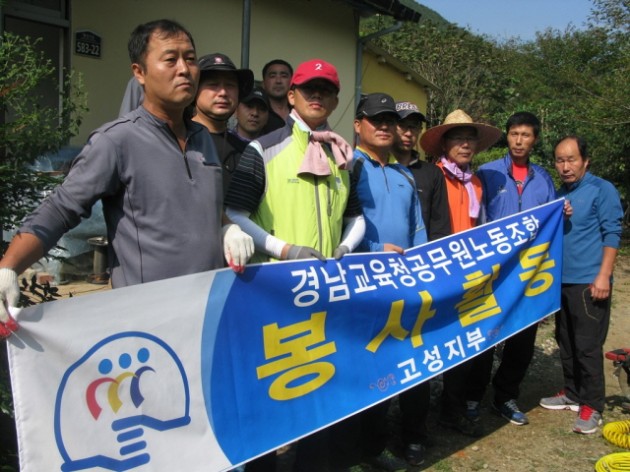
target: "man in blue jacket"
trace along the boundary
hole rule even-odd
[[[385,93],[372,93],[362,98],[357,108],[354,123],[354,129],[359,138],[359,144],[355,149],[351,178],[356,188],[365,220],[365,234],[357,249],[358,252],[369,252],[392,251],[401,254],[407,249],[427,242],[427,236],[422,217],[422,211],[413,175],[406,167],[398,163],[392,152],[397,123],[399,118],[393,98]],[[383,401],[333,427],[333,457],[338,460],[333,464],[338,468],[347,468],[362,459],[378,469],[391,472],[407,470],[407,464],[388,449],[387,416],[390,401]]]
[[[579,412],[572,431],[583,434],[593,434],[602,422],[602,413],[605,403],[605,385],[603,359],[603,347],[607,334],[610,317],[613,269],[621,238],[623,212],[618,192],[611,183],[591,174],[588,170],[590,163],[586,143],[578,136],[567,136],[559,141],[554,150],[556,169],[563,183],[557,194],[571,202],[573,213],[564,223],[561,310],[556,316],[556,339],[559,346],[564,378],[563,389],[554,396],[541,399],[540,405],[548,409],[557,410],[568,409]]]
[[[427,242],[427,236],[413,174],[404,166],[398,163],[392,152],[398,116],[393,99],[388,95],[380,93],[372,93],[363,98],[358,107],[354,125],[355,131],[359,137],[359,143],[354,153],[353,174],[366,223],[365,235],[357,250],[366,252],[393,251],[403,254],[404,250]]]
[[[504,157],[480,166],[477,175],[483,184],[484,205],[487,221],[493,221],[544,204],[555,199],[555,191],[552,179],[544,169],[530,161],[530,155],[538,139],[540,131],[540,122],[536,116],[528,112],[517,112],[508,119],[506,126],[508,152]],[[519,388],[533,356],[537,327],[536,323],[506,340],[501,363],[492,380],[494,391],[493,410],[516,426],[528,424],[528,418],[519,408],[516,402],[519,395]],[[479,416],[479,405],[486,387],[490,380],[494,349],[490,349],[478,357],[474,362],[468,393],[468,415]]]

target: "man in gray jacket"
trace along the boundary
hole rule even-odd
[[[16,276],[47,253],[65,232],[79,224],[82,218],[88,217],[95,202],[102,199],[109,243],[108,258],[113,288],[154,281],[224,267],[224,258],[236,270],[241,270],[253,250],[253,240],[223,216],[222,171],[212,140],[204,127],[187,119],[184,112],[195,96],[200,78],[193,38],[181,25],[169,20],[157,20],[137,27],[132,33],[128,46],[134,76],[143,88],[145,97],[142,106],[119,119],[104,125],[93,133],[75,161],[66,179],[24,222],[0,262],[0,337],[6,337],[18,327],[8,313],[8,306],[15,306],[20,298]]]

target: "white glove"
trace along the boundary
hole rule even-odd
[[[240,273],[244,271],[246,263],[254,252],[254,245],[253,238],[249,235],[241,230],[237,224],[231,223],[222,227],[223,241],[223,245],[225,258],[228,264],[235,272]]]
[[[0,268],[0,339],[10,336],[12,332],[17,331],[18,325],[16,321],[11,316],[9,312],[9,307],[17,307],[20,296],[20,291],[17,279],[17,275],[14,270],[7,268]]]

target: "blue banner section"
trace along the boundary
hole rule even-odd
[[[202,385],[209,419],[221,448],[234,465],[303,436],[390,397],[471,358],[559,309],[562,242],[562,200],[406,251],[404,256],[390,253],[354,254],[324,263],[315,260],[250,266],[242,276],[217,277],[210,293],[202,336]]]

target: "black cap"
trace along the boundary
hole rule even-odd
[[[384,113],[389,113],[398,116],[396,109],[395,103],[392,97],[384,93],[372,93],[362,97],[357,108],[355,116],[356,118],[371,117]]]
[[[411,116],[415,116],[422,122],[427,122],[425,116],[420,112],[416,104],[406,101],[404,102],[396,102],[396,109],[400,118],[398,120],[403,120]]]
[[[249,69],[237,69],[231,59],[226,55],[219,53],[212,53],[201,57],[198,61],[198,65],[203,78],[204,73],[215,71],[232,72],[236,73],[239,85],[239,97],[246,96],[251,92],[254,82],[254,77],[253,72]]]
[[[270,110],[270,104],[269,99],[267,95],[262,88],[255,87],[249,94],[240,100],[240,102],[248,104],[256,100],[261,102]]]

